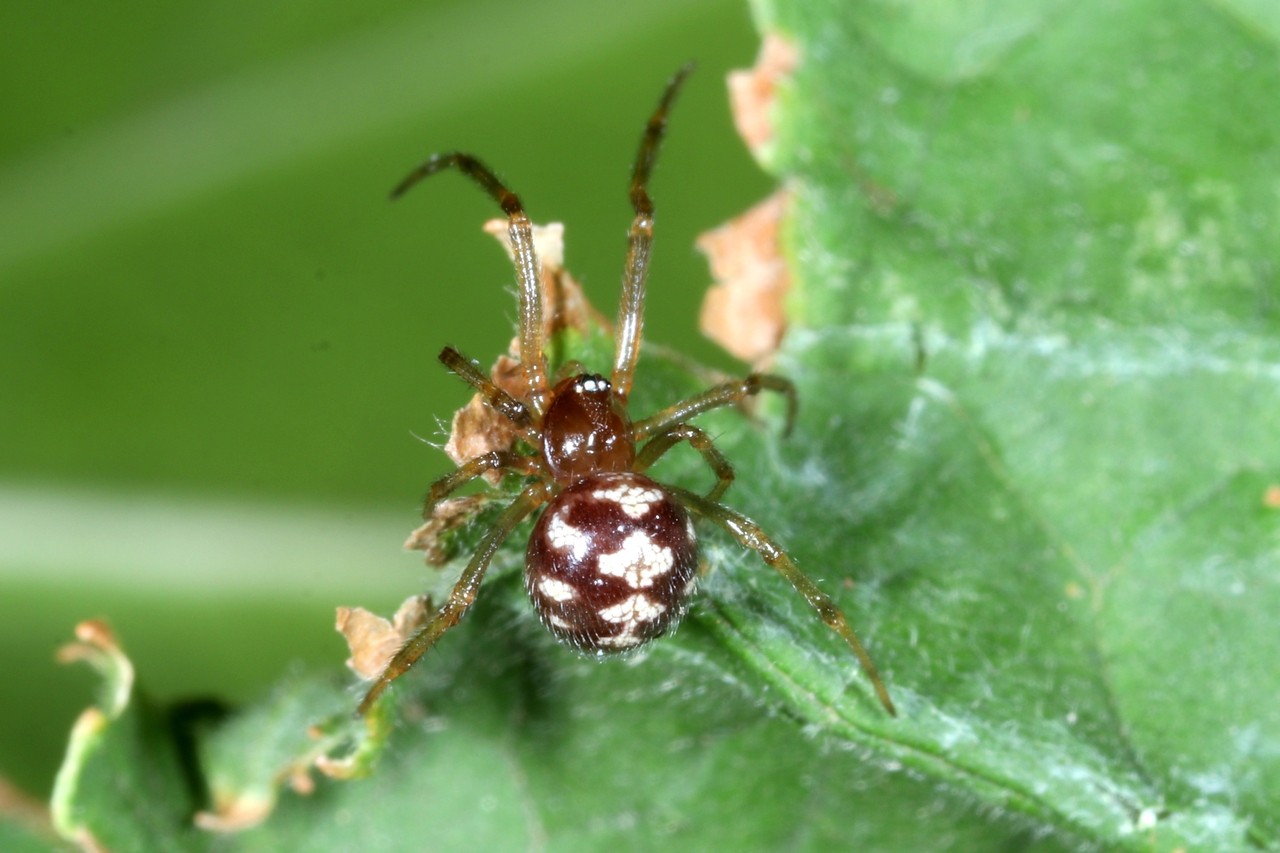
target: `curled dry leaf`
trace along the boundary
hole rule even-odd
[[[789,194],[781,190],[739,217],[698,237],[697,246],[707,257],[716,284],[704,296],[699,325],[705,334],[733,355],[758,367],[768,362],[779,346],[786,327],[784,300],[790,285],[788,268],[780,253],[779,224],[785,211]]]
[[[429,596],[416,595],[404,600],[391,621],[361,608],[338,607],[335,628],[347,641],[351,654],[346,663],[361,679],[370,680],[380,675],[387,663],[413,633],[425,623],[432,608]]]

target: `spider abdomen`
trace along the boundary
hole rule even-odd
[[[592,474],[559,494],[546,509],[535,526],[528,545],[525,576],[528,593],[543,623],[561,640],[589,653],[604,654],[628,651],[667,632],[680,620],[694,584],[697,566],[697,541],[688,512],[666,490],[644,475],[632,472]]]

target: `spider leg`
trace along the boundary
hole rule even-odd
[[[756,524],[741,514],[687,490],[668,486],[693,512],[715,523],[730,533],[745,547],[757,552],[766,563],[779,572],[814,609],[825,624],[839,635],[851,649],[870,681],[880,702],[890,715],[896,716],[896,709],[873,661],[838,606],[805,574],[800,570],[785,551]]]
[[[439,360],[453,373],[477,390],[484,399],[485,404],[510,420],[526,439],[535,444],[536,434],[533,429],[533,417],[526,406],[499,387],[472,362],[452,347],[445,347],[438,356]]]
[[[794,424],[797,408],[797,397],[793,383],[785,378],[770,374],[752,373],[743,379],[727,381],[664,409],[647,418],[634,422],[632,430],[634,440],[641,441],[666,429],[673,425],[690,419],[709,410],[736,404],[767,389],[783,395],[787,403],[787,417],[784,435],[790,434]]]
[[[682,83],[693,69],[693,64],[687,64],[678,71],[668,83],[657,108],[648,121],[633,168],[629,195],[635,214],[629,231],[628,246],[616,331],[614,367],[611,380],[614,393],[624,404],[629,395],[639,348],[643,319],[643,303],[653,232],[653,205],[647,189],[648,180],[655,164],[666,125],[668,112]]]
[[[508,451],[495,450],[473,458],[436,480],[429,489],[424,501],[423,518],[429,520],[436,505],[459,488],[491,471],[500,470],[514,471],[527,475],[536,475],[541,473],[537,458]]]
[[[406,672],[426,653],[445,632],[456,625],[473,603],[486,570],[494,554],[513,529],[527,516],[547,499],[551,488],[545,483],[537,483],[525,489],[503,512],[481,542],[477,550],[463,572],[446,602],[417,633],[413,635],[389,662],[383,672],[369,689],[357,708],[356,716],[364,716],[390,684]]]
[[[718,501],[734,480],[735,475],[732,465],[718,450],[709,436],[702,430],[690,424],[679,423],[666,428],[654,436],[637,455],[633,469],[642,473],[680,441],[686,441],[700,453],[717,478],[716,484],[706,495],[707,501]]]
[[[456,168],[481,186],[502,208],[509,218],[509,235],[515,262],[518,287],[519,335],[519,355],[529,391],[529,401],[536,413],[542,414],[549,393],[548,370],[544,349],[542,313],[542,295],[539,277],[539,264],[533,245],[532,226],[518,196],[504,185],[489,168],[472,155],[460,152],[449,152],[434,155],[408,174],[391,192],[391,199],[397,199],[424,178],[449,168]]]

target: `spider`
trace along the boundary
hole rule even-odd
[[[655,213],[647,188],[674,99],[693,66],[685,66],[670,80],[643,133],[631,175],[630,198],[634,213],[629,233],[611,377],[581,371],[551,382],[545,349],[542,296],[531,225],[519,198],[473,155],[457,152],[435,154],[407,175],[391,192],[394,200],[429,175],[456,168],[480,186],[506,213],[518,288],[518,355],[526,391],[520,400],[498,386],[457,350],[445,346],[438,360],[480,394],[485,404],[510,421],[532,453],[496,449],[470,459],[432,484],[424,504],[424,517],[454,491],[489,472],[516,473],[527,483],[486,532],[446,601],[391,659],[359,704],[357,714],[364,715],[389,685],[423,656],[471,608],[491,558],[516,526],[542,507],[527,546],[524,578],[528,594],[543,624],[560,640],[596,657],[631,651],[676,627],[697,583],[698,550],[692,515],[716,523],[780,573],[852,650],[887,712],[897,714],[875,665],[836,604],[799,569],[788,554],[753,521],[718,502],[734,479],[734,469],[705,432],[687,421],[714,408],[733,405],[766,390],[783,395],[788,403],[788,431],[796,410],[796,395],[791,381],[761,372],[721,383],[638,421],[630,419],[628,406],[641,338],[646,281]],[[695,448],[717,478],[707,495],[656,482],[644,473],[669,450],[684,441]]]

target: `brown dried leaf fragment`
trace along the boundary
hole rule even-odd
[[[210,832],[226,834],[232,834],[245,831],[261,824],[274,810],[276,799],[273,793],[269,795],[248,795],[238,796],[233,799],[216,801],[212,810],[197,812],[193,817],[193,824],[199,829]]]
[[[794,44],[776,33],[768,31],[763,39],[754,68],[731,72],[727,79],[731,108],[737,130],[755,157],[762,162],[768,159],[774,134],[773,109],[779,84],[790,76],[799,61],[798,50]]]
[[[533,244],[540,263],[539,269],[543,298],[543,322],[545,339],[550,340],[561,330],[570,329],[585,331],[592,327],[608,327],[608,321],[588,301],[580,285],[564,267],[564,227],[562,223],[550,223],[544,226],[533,225]],[[498,240],[514,263],[514,258],[506,219],[492,219],[483,224],[484,230]],[[518,352],[518,339],[513,339],[510,349],[513,356]]]
[[[483,397],[477,392],[453,417],[449,437],[444,448],[445,452],[457,465],[494,450],[507,450],[514,446],[519,435],[511,421],[485,404]],[[490,374],[496,385],[519,399],[524,396],[523,378],[518,362],[506,356],[500,356]],[[496,485],[501,476],[500,472],[490,472],[484,476],[492,485]]]
[[[780,252],[778,227],[784,213],[788,195],[781,190],[742,215],[699,238],[696,245],[707,255],[715,283],[704,298],[700,318],[701,331],[736,357],[759,367],[767,364],[778,348],[786,327],[784,300],[790,285],[789,272]],[[791,75],[800,59],[796,45],[774,32],[766,33],[753,69],[729,73],[728,84],[732,111],[737,130],[758,160],[768,161],[774,136],[774,109],[779,85]]]
[[[491,497],[487,495],[470,495],[441,501],[433,509],[431,518],[411,533],[403,546],[409,550],[418,550],[424,552],[424,560],[429,565],[438,567],[445,564],[450,557],[440,540],[443,535],[465,524]]]
[[[780,190],[739,217],[698,237],[697,246],[707,257],[716,284],[708,290],[701,308],[700,327],[703,332],[733,355],[757,367],[767,364],[777,350],[786,328],[784,300],[790,285],[789,271],[780,251],[779,226],[790,195],[784,190]]]
[[[404,600],[391,621],[361,608],[337,607],[335,628],[347,641],[351,654],[346,665],[362,679],[371,680],[381,674],[390,658],[401,648],[409,637],[425,624],[433,608],[427,595],[416,595]]]

